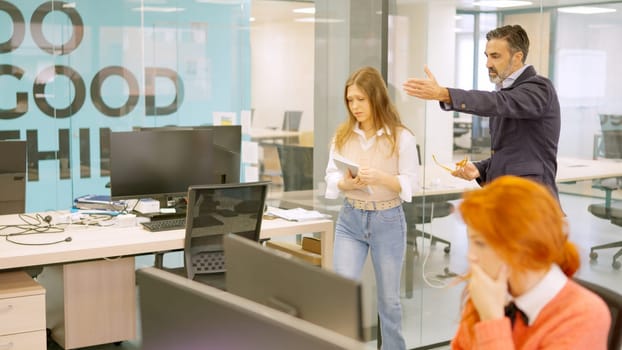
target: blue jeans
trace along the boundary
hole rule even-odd
[[[387,210],[366,210],[356,209],[345,200],[335,227],[334,256],[334,268],[337,273],[351,279],[360,280],[361,274],[368,252],[370,252],[375,274],[377,289],[377,300],[382,339],[382,350],[405,350],[405,342],[401,332],[402,316],[400,298],[400,282],[406,243],[406,223],[404,213],[401,205]]]

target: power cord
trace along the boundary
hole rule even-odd
[[[439,289],[448,287],[451,283],[450,284],[450,280],[459,275],[450,271],[448,267],[444,267],[444,274],[440,274],[434,273],[434,277],[429,278],[428,275],[433,273],[432,272],[426,273],[426,265],[432,249],[432,235],[430,232],[430,241],[428,250],[425,253],[424,258],[422,265],[422,278],[425,283],[430,287]],[[422,231],[422,249],[425,251],[425,232]],[[430,218],[434,218],[434,203],[432,203],[431,206]],[[430,227],[432,224],[432,220],[430,220]]]
[[[0,230],[0,236],[4,236],[5,240],[14,244],[21,245],[36,246],[47,245],[51,245],[66,242],[71,242],[72,238],[69,236],[61,240],[46,242],[21,242],[14,238],[19,237],[28,236],[37,234],[60,233],[65,231],[62,227],[54,226],[51,224],[52,218],[50,215],[43,216],[40,214],[18,214],[18,216],[23,222],[23,224],[7,225],[0,225]],[[18,232],[5,233],[1,233],[1,232],[9,230],[16,231]]]

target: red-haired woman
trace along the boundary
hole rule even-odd
[[[465,193],[459,211],[467,227],[469,245],[468,258],[470,267],[462,316],[458,331],[451,344],[451,349],[576,349],[605,350],[610,323],[610,313],[605,303],[597,296],[570,279],[580,265],[576,246],[568,240],[565,219],[557,201],[546,187],[530,180],[513,176],[502,176],[480,189]]]

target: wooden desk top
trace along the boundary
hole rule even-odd
[[[144,229],[140,226],[122,228],[113,226],[104,227],[94,226],[70,225],[65,227],[65,232],[37,234],[21,236],[12,236],[12,240],[28,243],[46,243],[60,241],[60,243],[44,245],[19,245],[0,238],[0,270],[5,269],[107,258],[113,259],[117,257],[130,256],[183,249],[184,243],[185,229],[156,232],[151,232]],[[325,232],[332,238],[333,220],[316,220],[305,222],[291,222],[280,219],[262,221],[261,238],[273,237],[300,233]],[[2,215],[0,219],[0,225],[13,225],[23,223],[17,215]],[[49,213],[53,218],[53,224],[60,213]],[[11,231],[1,230],[0,234],[12,233]],[[64,242],[66,237],[71,237],[71,242]]]

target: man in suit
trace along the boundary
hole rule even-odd
[[[440,86],[426,65],[425,70],[428,79],[411,78],[402,85],[407,94],[427,100],[438,100],[442,109],[462,112],[490,118],[491,156],[484,160],[459,166],[451,175],[468,180],[475,179],[481,186],[502,175],[514,175],[532,179],[544,184],[558,197],[557,187],[555,181],[557,166],[556,160],[560,130],[560,108],[557,95],[551,80],[537,74],[533,66],[525,64],[529,48],[529,39],[524,29],[518,25],[507,25],[488,32],[485,52],[490,80],[496,85],[495,91],[464,90],[444,87]]]

